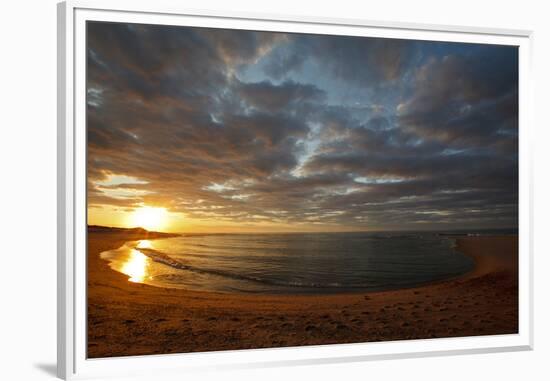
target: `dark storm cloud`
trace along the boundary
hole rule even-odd
[[[88,26],[88,69],[90,86],[99,85],[103,88],[106,83],[110,91],[124,93],[126,97],[136,97],[142,100],[148,100],[155,98],[189,95],[195,95],[194,86],[201,83],[201,91],[224,82],[223,74],[220,70],[220,53],[211,45],[206,43],[205,38],[189,29],[111,23],[111,24],[90,22]],[[185,69],[175,72],[178,68]]]
[[[229,31],[223,34],[215,30],[171,27],[147,25],[89,22],[88,27],[88,67],[90,86],[108,83],[111,90],[124,92],[125,96],[135,96],[145,100],[163,98],[187,98],[207,95],[219,90],[219,86],[225,85],[229,74],[237,65],[253,62],[281,37],[274,34],[258,34],[240,31]]]
[[[508,47],[436,43],[349,37],[299,35],[175,27],[98,23],[88,24],[88,185],[90,206],[111,205],[127,209],[139,204],[162,205],[193,218],[250,223],[268,221],[301,225],[314,224],[340,225],[353,229],[402,229],[476,226],[481,227],[516,226],[517,215],[517,49]],[[352,103],[338,103],[331,94],[358,87],[365,96]],[[124,181],[112,183],[111,177],[124,175]]]

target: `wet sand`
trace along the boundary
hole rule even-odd
[[[88,358],[275,347],[451,337],[518,333],[518,287],[517,264],[518,241],[516,236],[457,237],[458,249],[475,260],[476,266],[472,271],[458,278],[414,288],[381,292],[328,295],[324,296],[236,295],[161,288],[129,282],[128,277],[109,268],[108,263],[100,258],[100,252],[118,248],[128,241],[160,237],[144,231],[115,231],[88,228]]]

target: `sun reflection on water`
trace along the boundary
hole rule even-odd
[[[152,248],[152,244],[151,241],[147,240],[140,240],[137,245],[136,247],[139,249],[150,248]]]
[[[143,281],[148,275],[148,264],[149,258],[137,250],[131,249],[126,262],[121,265],[120,271],[129,276],[129,281],[138,283]]]

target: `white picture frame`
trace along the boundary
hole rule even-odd
[[[480,353],[529,350],[533,348],[533,323],[532,190],[532,166],[531,151],[533,135],[532,62],[532,35],[531,31],[397,23],[355,20],[188,10],[174,4],[169,5],[146,1],[118,2],[114,3],[100,0],[78,0],[58,3],[58,298],[58,377],[71,379],[134,374],[146,372],[176,372],[205,367],[265,366],[391,359],[471,353]],[[86,359],[86,192],[85,154],[86,150],[85,127],[85,24],[86,20],[93,20],[260,30],[365,36],[514,45],[519,47],[519,318],[519,334],[388,342],[263,349],[99,359]]]

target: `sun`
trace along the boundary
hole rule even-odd
[[[166,223],[167,212],[165,208],[159,207],[154,207],[144,206],[134,210],[131,215],[131,225],[144,228],[148,230],[158,230],[164,227]]]

